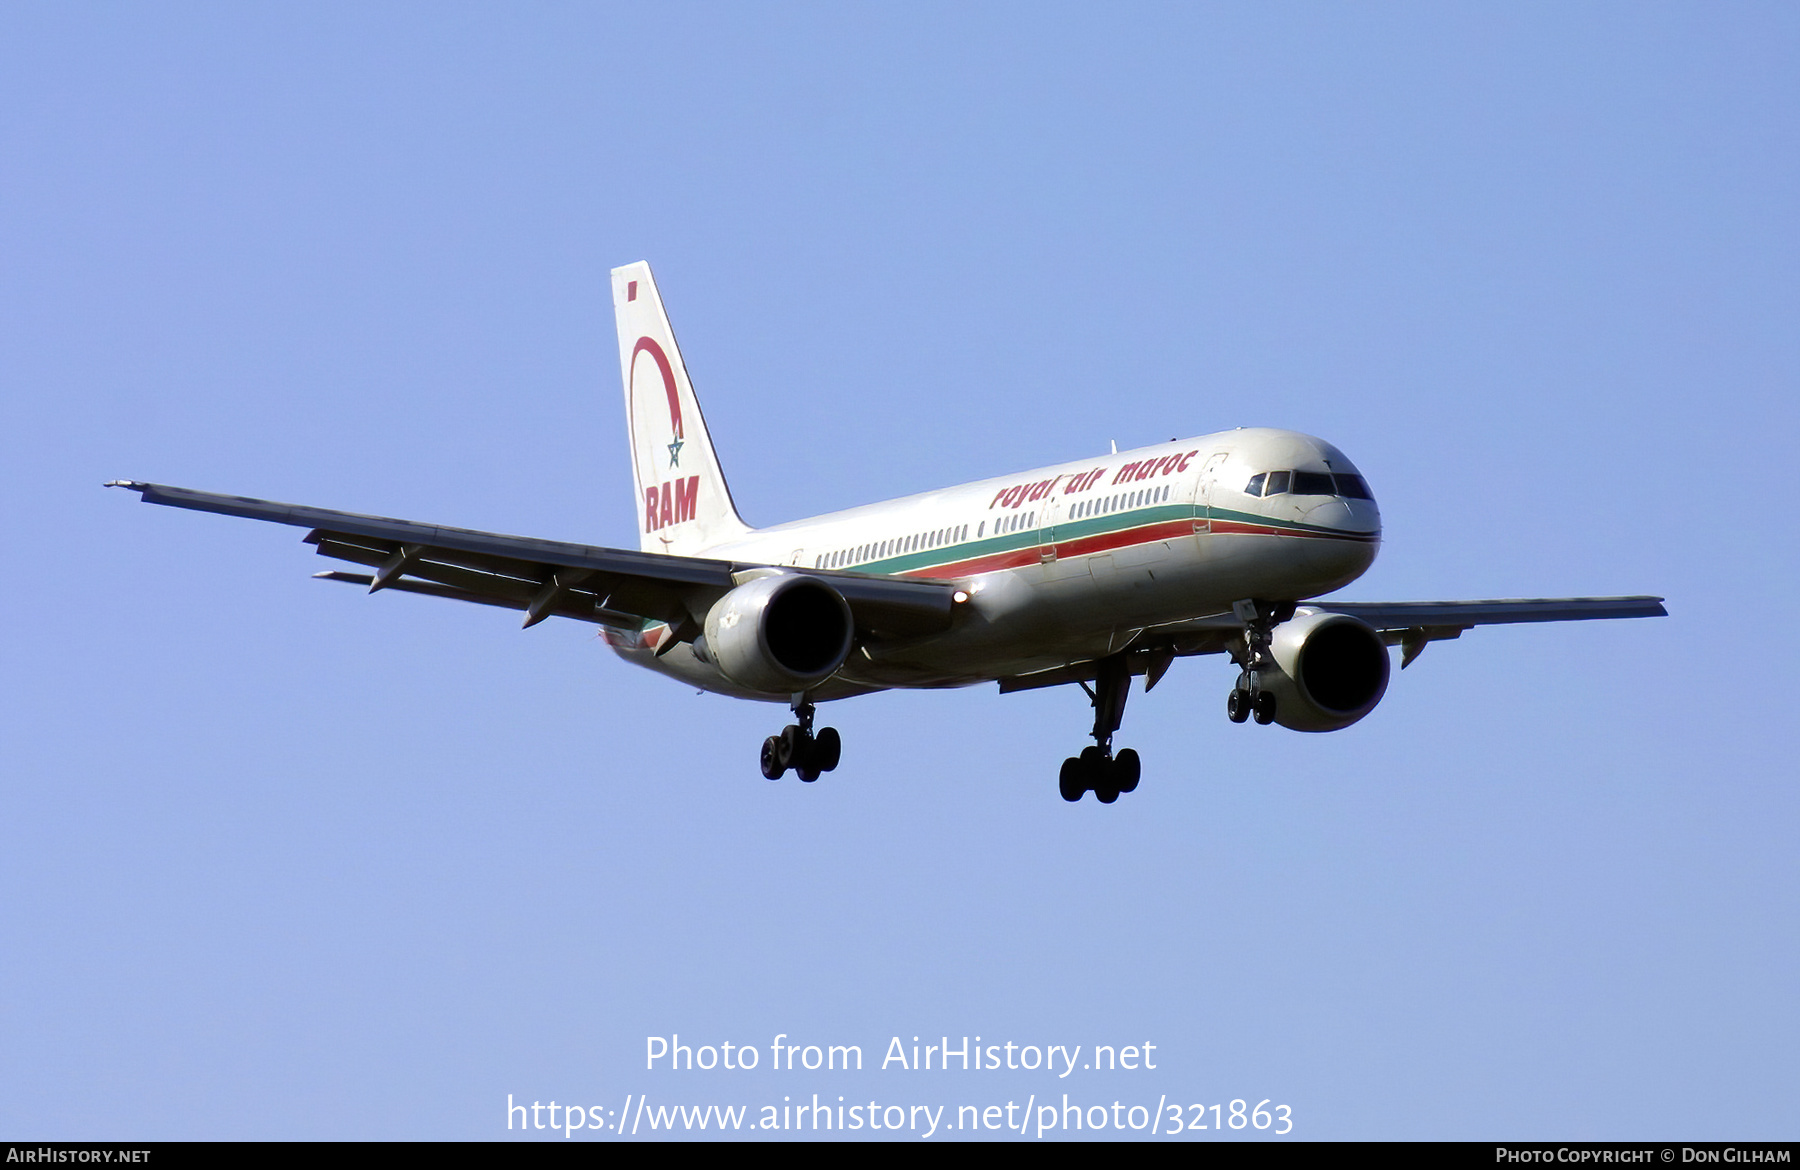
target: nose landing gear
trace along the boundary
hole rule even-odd
[[[1117,800],[1120,794],[1135,791],[1142,771],[1138,753],[1129,747],[1113,754],[1112,737],[1121,724],[1131,676],[1125,656],[1117,655],[1101,661],[1094,688],[1088,691],[1096,712],[1093,736],[1096,742],[1076,756],[1064,760],[1059,777],[1059,793],[1068,802],[1078,802],[1086,792],[1092,791],[1101,803],[1110,804]]]
[[[1271,644],[1273,627],[1293,616],[1295,603],[1272,603],[1260,601],[1241,601],[1234,604],[1234,612],[1244,624],[1244,648],[1231,652],[1232,659],[1242,668],[1239,678],[1228,696],[1227,715],[1231,722],[1242,723],[1253,716],[1258,725],[1268,725],[1276,719],[1277,700],[1274,694],[1261,688],[1261,674],[1274,665]]]
[[[1250,672],[1244,672],[1228,696],[1227,709],[1228,718],[1235,723],[1242,723],[1253,716],[1258,725],[1266,725],[1274,721],[1277,708],[1276,696],[1270,692],[1253,689]]]
[[[760,756],[761,773],[769,780],[779,780],[791,767],[802,782],[813,782],[823,773],[834,770],[840,761],[842,740],[835,728],[827,727],[814,734],[813,727],[815,708],[803,695],[797,695],[792,707],[798,722],[787,726],[780,734],[766,738],[762,746]]]

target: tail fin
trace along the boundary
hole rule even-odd
[[[751,530],[737,514],[648,264],[640,262],[612,270],[612,285],[642,550],[690,555]]]

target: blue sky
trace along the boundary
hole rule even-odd
[[[501,1138],[514,1100],[756,1105],[805,1098],[980,1106],[1068,1092],[1074,1102],[1287,1103],[1299,1138],[1790,1138],[1800,1117],[1800,800],[1795,783],[1794,524],[1786,494],[1796,430],[1800,18],[1786,5],[999,6],[36,6],[0,11],[0,480],[9,504],[0,760],[0,1138]],[[1227,663],[1189,659],[1129,708],[1119,742],[1144,754],[1143,787],[1109,808],[1057,799],[1055,772],[1090,720],[1079,691],[895,693],[833,706],[845,764],[816,786],[762,781],[754,754],[784,712],[690,692],[614,660],[588,627],[323,584],[297,531],[143,506],[99,484],[120,476],[596,544],[635,541],[606,270],[652,262],[742,512],[763,524],[1121,447],[1254,424],[1318,433],[1356,459],[1382,503],[1387,544],[1352,599],[1662,594],[1668,620],[1476,631],[1428,650],[1361,725],[1324,736],[1226,722]],[[1157,1044],[1156,1072],[932,1074],[873,1068],[894,1035],[1047,1045]],[[646,1036],[761,1046],[753,1073],[645,1071]],[[864,1047],[871,1068],[836,1076],[768,1069],[774,1036]]]

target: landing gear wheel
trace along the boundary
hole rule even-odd
[[[789,725],[783,729],[777,738],[779,745],[779,758],[784,767],[797,767],[804,758],[805,742],[801,729],[795,725]]]
[[[818,732],[813,745],[813,763],[819,773],[834,771],[838,765],[841,755],[841,737],[835,728],[827,727]]]
[[[1078,760],[1086,787],[1093,791],[1100,803],[1110,804],[1116,801],[1121,790],[1117,782],[1115,762],[1106,751],[1096,745],[1083,749]]]
[[[1276,698],[1274,694],[1264,691],[1257,694],[1253,702],[1253,711],[1256,722],[1260,725],[1267,725],[1274,721],[1276,714]]]
[[[1064,800],[1072,803],[1080,801],[1087,790],[1082,760],[1072,756],[1064,761],[1059,776],[1059,792]]]
[[[764,740],[761,750],[760,759],[761,771],[765,778],[772,781],[779,780],[787,769],[781,758],[781,739],[777,736],[771,736]]]
[[[811,763],[813,740],[800,726],[790,725],[783,730],[778,738],[778,758],[784,768],[793,768],[803,781],[817,780],[818,771]]]
[[[1141,771],[1141,763],[1138,753],[1133,749],[1126,748],[1120,751],[1112,762],[1112,770],[1111,782],[1120,793],[1129,793],[1135,790],[1138,785]]]
[[[1251,705],[1249,693],[1240,689],[1233,689],[1228,696],[1227,713],[1231,722],[1240,724],[1246,721],[1251,713]]]

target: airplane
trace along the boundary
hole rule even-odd
[[[1390,646],[1399,645],[1403,670],[1430,644],[1487,624],[1667,616],[1659,596],[1391,603],[1318,600],[1362,576],[1381,543],[1380,510],[1365,478],[1336,446],[1291,430],[1244,428],[1025,471],[765,528],[751,528],[736,509],[648,263],[638,262],[611,272],[639,535],[637,551],[513,536],[127,481],[111,481],[153,503],[305,527],[317,553],[373,571],[316,573],[326,580],[522,610],[525,629],[554,616],[594,623],[619,657],[709,692],[789,704],[796,721],[762,742],[759,769],[771,781],[791,770],[806,783],[838,768],[843,744],[835,728],[814,729],[816,704],[894,688],[944,688],[996,682],[1002,694],[1070,683],[1086,691],[1094,711],[1091,744],[1063,762],[1057,784],[1064,800],[1112,802],[1137,788],[1142,767],[1136,750],[1112,748],[1134,676],[1150,691],[1178,657],[1224,654],[1239,670],[1226,702],[1227,718],[1307,732],[1338,731],[1366,717],[1386,694]]]

